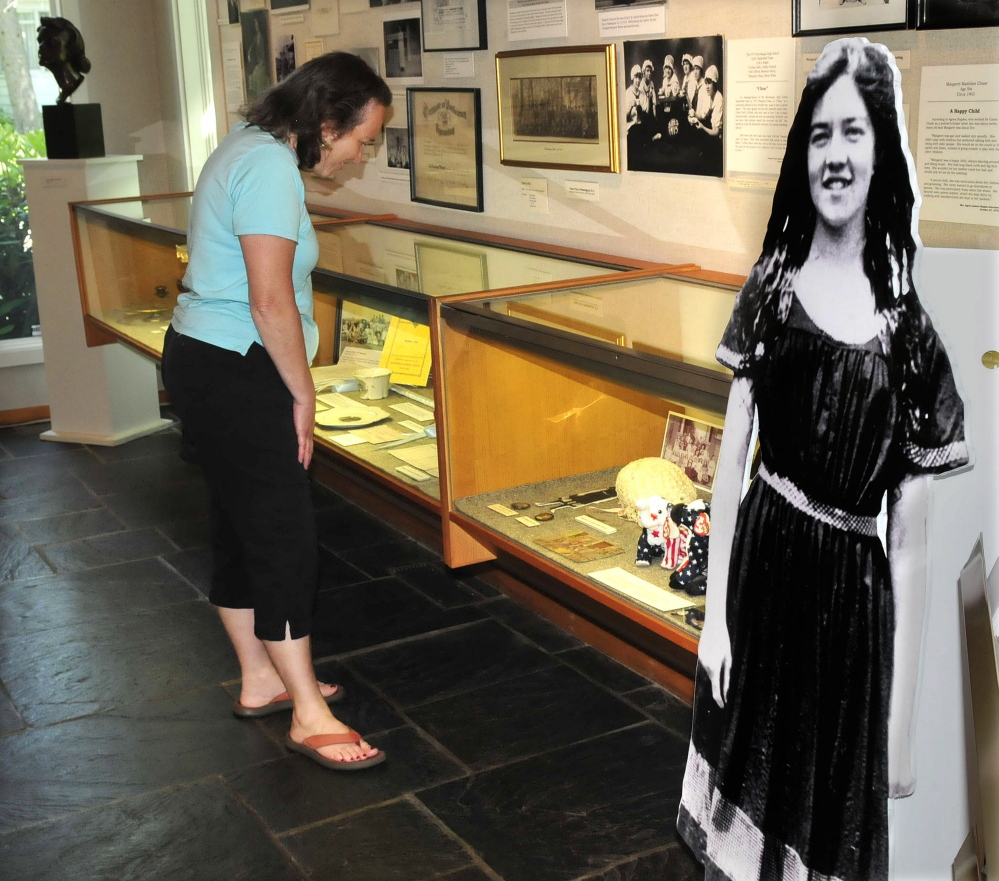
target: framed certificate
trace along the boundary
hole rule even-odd
[[[487,48],[486,19],[486,0],[423,0],[423,10],[422,21],[424,40],[423,45],[424,51],[474,50]]]
[[[442,245],[428,241],[417,241],[415,247],[418,279],[421,291],[435,297],[482,291],[488,289],[487,258],[484,252]]]
[[[479,212],[483,211],[481,112],[479,89],[409,88],[407,92],[411,200],[453,208]]]
[[[522,50],[496,53],[496,68],[499,109],[500,161],[506,165],[608,172],[620,172],[620,155],[618,139],[615,44]]]
[[[795,37],[813,34],[840,34],[905,28],[911,24],[914,18],[916,0],[851,0],[793,0],[792,15],[792,32]]]

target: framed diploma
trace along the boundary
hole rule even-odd
[[[617,116],[616,59],[614,44],[604,45],[523,50],[496,53],[496,67],[499,110],[500,162],[505,165],[618,173],[620,169]]]
[[[488,289],[487,260],[485,252],[447,246],[427,241],[415,242],[418,281],[422,292],[434,297],[482,291]]]
[[[486,0],[423,0],[423,10],[422,21],[424,41],[423,45],[424,51],[474,50],[487,48],[486,17]]]
[[[792,15],[792,35],[797,36],[816,34],[843,34],[877,30],[904,29],[912,24],[916,0],[844,0],[793,0]]]
[[[411,200],[452,208],[481,212],[483,207],[481,111],[479,89],[423,88],[409,88],[407,92]]]

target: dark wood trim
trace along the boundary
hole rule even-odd
[[[0,411],[0,426],[8,426],[38,422],[48,421],[50,418],[50,409],[48,405],[41,405],[32,407],[22,408]]]

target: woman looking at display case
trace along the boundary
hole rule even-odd
[[[242,675],[241,694],[232,711],[241,718],[255,718],[291,708],[291,727],[285,745],[330,768],[354,770],[380,763],[385,757],[332,715],[328,705],[344,695],[341,687],[317,683],[311,657],[312,612],[317,586],[318,550],[308,471],[313,449],[315,390],[309,367],[318,347],[318,331],[313,320],[311,273],[318,259],[318,242],[307,211],[300,169],[330,179],[347,162],[361,162],[363,148],[378,138],[392,93],[363,60],[346,53],[332,53],[310,61],[258,99],[207,161],[193,196],[188,238],[190,260],[181,295],[164,343],[163,380],[182,423],[185,443],[205,474],[209,489],[213,571],[210,595],[238,657]]]
[[[678,823],[679,831],[705,865],[707,881],[818,877],[865,881],[888,878],[887,800],[913,791],[910,739],[925,597],[927,476],[967,463],[962,406],[945,352],[915,293],[912,270],[917,254],[915,178],[902,125],[897,73],[889,50],[858,38],[829,44],[810,74],[788,141],[762,254],[738,297],[717,357],[734,372],[713,499],[706,616],[696,677],[694,723]],[[763,463],[744,500],[740,496],[756,410]],[[878,534],[876,519],[887,497],[887,556]]]

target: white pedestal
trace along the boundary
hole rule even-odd
[[[111,156],[76,160],[27,160],[23,162],[33,242],[39,308],[52,429],[40,435],[45,440],[112,446],[164,429],[171,421],[160,418],[156,369],[151,361],[118,343],[88,349],[86,345],[68,202],[139,195],[137,164],[140,156]]]

